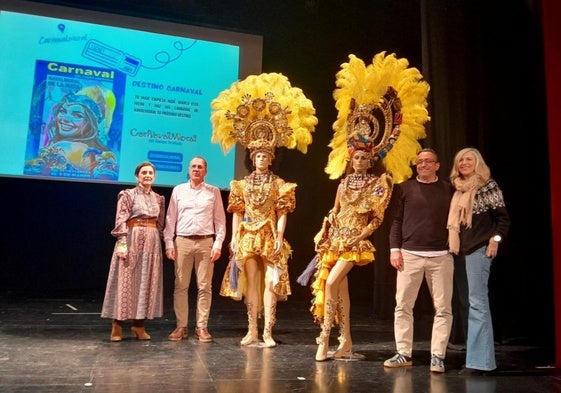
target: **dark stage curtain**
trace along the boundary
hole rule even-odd
[[[561,5],[557,0],[542,0],[542,13],[545,68],[549,149],[551,200],[556,202],[561,200],[561,182],[558,174],[561,169],[561,156],[557,150],[561,143],[561,115],[558,109],[561,102]],[[561,231],[559,227],[561,220],[561,209],[558,203],[551,203],[551,210],[553,257],[554,303],[555,311],[555,349],[556,367],[561,367]]]

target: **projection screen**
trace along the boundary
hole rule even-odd
[[[189,160],[197,154],[206,158],[210,168],[206,181],[226,190],[230,181],[244,171],[242,152],[236,156],[235,148],[226,155],[217,144],[211,144],[210,102],[223,90],[239,79],[261,72],[262,37],[257,35],[46,4],[11,0],[0,0],[0,176],[101,183],[135,183],[134,168],[140,161],[149,160],[157,167],[157,186],[174,186],[185,181]]]

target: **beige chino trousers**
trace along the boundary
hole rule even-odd
[[[212,237],[195,240],[177,236],[175,240],[176,256],[175,265],[174,308],[176,319],[176,327],[188,327],[189,289],[193,269],[195,270],[197,290],[196,327],[201,328],[207,328],[212,299],[212,283],[214,263],[210,262],[210,256],[212,247],[214,241]]]
[[[454,267],[452,254],[430,258],[422,257],[402,251],[404,270],[397,272],[396,287],[396,306],[394,316],[394,330],[397,352],[408,357],[412,357],[414,330],[414,321],[413,310],[422,281],[426,279],[435,310],[432,329],[431,344],[431,355],[444,359],[453,321],[452,310],[453,277]]]

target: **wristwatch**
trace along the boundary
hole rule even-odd
[[[499,235],[494,235],[493,238],[494,241],[498,243],[500,243],[502,241],[502,237]]]

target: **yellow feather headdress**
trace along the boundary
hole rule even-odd
[[[244,80],[233,83],[230,88],[221,92],[211,103],[212,112],[211,119],[213,126],[212,143],[220,143],[224,152],[228,152],[237,141],[253,153],[257,151],[268,151],[274,158],[274,152],[277,147],[283,146],[291,149],[296,148],[305,154],[308,146],[312,141],[312,134],[318,121],[312,101],[306,98],[301,89],[292,87],[287,77],[278,73],[264,73],[259,75],[250,75]]]
[[[341,69],[336,75],[336,88],[333,94],[338,115],[337,119],[333,124],[334,135],[330,143],[331,151],[325,171],[333,179],[339,178],[344,172],[353,151],[358,148],[370,151],[373,160],[381,160],[387,172],[392,175],[394,183],[399,183],[409,178],[412,174],[411,166],[414,162],[417,153],[421,148],[418,140],[426,137],[424,123],[430,119],[427,108],[427,98],[430,87],[417,68],[409,68],[408,60],[404,58],[398,59],[394,54],[386,55],[386,51],[375,54],[372,64],[366,66],[364,62],[353,54],[349,55],[349,62],[342,64]]]

